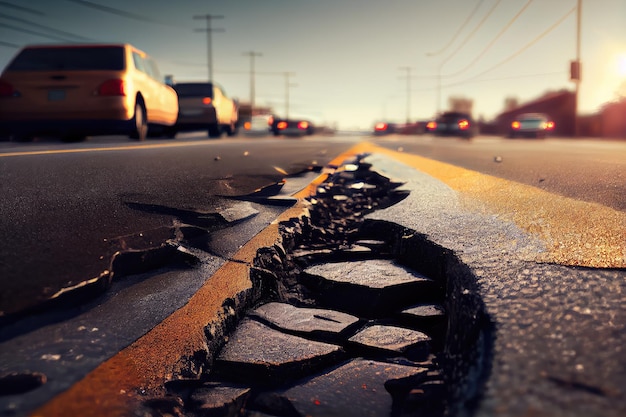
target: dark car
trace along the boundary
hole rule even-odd
[[[427,124],[427,130],[432,133],[438,136],[457,136],[469,139],[477,134],[478,134],[478,126],[473,119],[470,114],[462,112],[444,112],[435,119]]]
[[[183,83],[176,83],[172,86],[178,94],[179,108],[178,118],[175,125],[171,130],[172,136],[181,131],[206,130],[210,138],[219,138],[223,132],[230,136],[235,135],[237,131],[238,111],[237,103],[233,99],[229,98],[221,87],[213,83],[203,82],[187,82]]]
[[[314,132],[314,125],[309,120],[301,119],[282,119],[273,117],[271,120],[270,129],[275,136],[283,135],[288,136],[299,136],[312,135]]]
[[[508,136],[512,138],[523,136],[524,137],[544,138],[555,129],[555,124],[548,115],[541,113],[526,113],[519,115],[512,121]]]
[[[395,133],[397,130],[397,126],[393,123],[383,122],[379,122],[374,125],[374,134],[377,135],[383,135]]]

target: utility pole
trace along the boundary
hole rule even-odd
[[[263,54],[252,51],[250,51],[243,54],[245,56],[250,56],[250,100],[251,114],[254,114],[255,98],[255,57],[261,57]]]
[[[289,119],[289,91],[290,87],[295,86],[297,85],[295,84],[290,83],[290,78],[291,76],[295,76],[295,72],[284,72],[283,74],[285,78],[285,119]]]
[[[411,78],[411,67],[402,67],[398,68],[401,70],[405,70],[407,74],[406,73],[407,90],[407,94],[406,113],[407,111],[406,118],[406,123],[409,124],[411,120],[410,116],[411,88],[410,80]]]
[[[579,92],[581,80],[581,12],[582,0],[577,0],[577,27],[576,60],[573,65],[571,77],[575,83],[575,96],[574,115],[575,137],[580,136],[580,130],[578,113],[579,101]]]
[[[211,19],[223,19],[225,16],[205,14],[207,15],[197,15],[193,16],[193,19],[205,19],[207,25],[205,29],[194,29],[194,31],[199,32],[207,32],[207,57],[208,79],[209,83],[213,81],[213,71],[212,48],[212,41],[211,32],[224,32],[224,29],[213,29],[211,26]]]

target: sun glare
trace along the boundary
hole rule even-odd
[[[626,77],[626,53],[623,53],[617,57],[617,69],[618,75],[625,77]]]

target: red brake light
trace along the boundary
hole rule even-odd
[[[298,128],[303,130],[307,129],[309,125],[308,122],[304,121],[300,121],[298,124]]]
[[[522,124],[518,121],[513,121],[511,125],[512,129],[520,129],[521,125]]]
[[[287,122],[283,121],[282,121],[277,124],[277,128],[282,130],[283,129],[287,128]]]
[[[250,130],[251,128],[251,122],[247,121],[244,124],[244,129],[246,130]]]
[[[100,85],[97,91],[97,94],[103,96],[126,96],[126,89],[124,80],[120,79],[112,79],[106,81]]]
[[[464,119],[463,119],[459,121],[458,124],[460,130],[465,130],[469,129],[470,125],[470,123],[468,120]]]
[[[212,103],[212,99],[209,97],[205,97],[202,99],[202,103],[205,105],[210,105]]]
[[[0,97],[11,97],[16,95],[16,92],[13,86],[9,83],[3,80],[0,80]]]
[[[555,127],[555,123],[552,121],[548,121],[546,125],[546,130],[553,130]]]
[[[427,123],[427,129],[432,130],[436,129],[437,125],[437,123],[433,121]]]
[[[378,131],[383,131],[387,129],[387,123],[384,123],[380,122],[382,123],[377,123],[375,126],[375,130]]]

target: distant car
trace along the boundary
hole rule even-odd
[[[550,133],[554,131],[555,123],[546,114],[540,113],[526,113],[519,115],[512,121],[508,135],[509,137],[513,138],[522,136],[527,137],[545,138]]]
[[[61,44],[27,46],[20,50],[0,75],[0,131],[18,141],[30,140],[39,135],[58,136],[67,141],[81,141],[88,136],[118,134],[128,135],[132,139],[143,140],[147,137],[149,129],[158,131],[175,124],[178,113],[178,100],[175,91],[164,82],[153,59],[144,52],[129,44]]]
[[[256,115],[251,117],[249,121],[246,121],[243,125],[243,131],[244,135],[249,136],[265,136],[270,134],[270,126],[271,124],[269,115]]]
[[[312,135],[314,132],[314,125],[310,121],[303,119],[288,119],[272,118],[271,125],[271,131],[276,136],[282,135],[289,136],[299,136]]]
[[[393,123],[383,122],[379,122],[374,125],[374,135],[383,135],[395,133],[397,129],[396,130],[396,125]]]
[[[426,127],[427,131],[439,136],[457,136],[469,139],[478,134],[478,126],[473,119],[468,113],[460,112],[444,112],[433,121],[429,122]]]
[[[183,131],[206,130],[210,138],[219,138],[223,132],[232,137],[237,133],[238,109],[237,103],[233,99],[229,98],[221,87],[213,83],[205,82],[190,82],[180,83],[176,82],[173,86],[178,95],[179,105],[178,119],[171,133],[175,135],[178,132]]]

